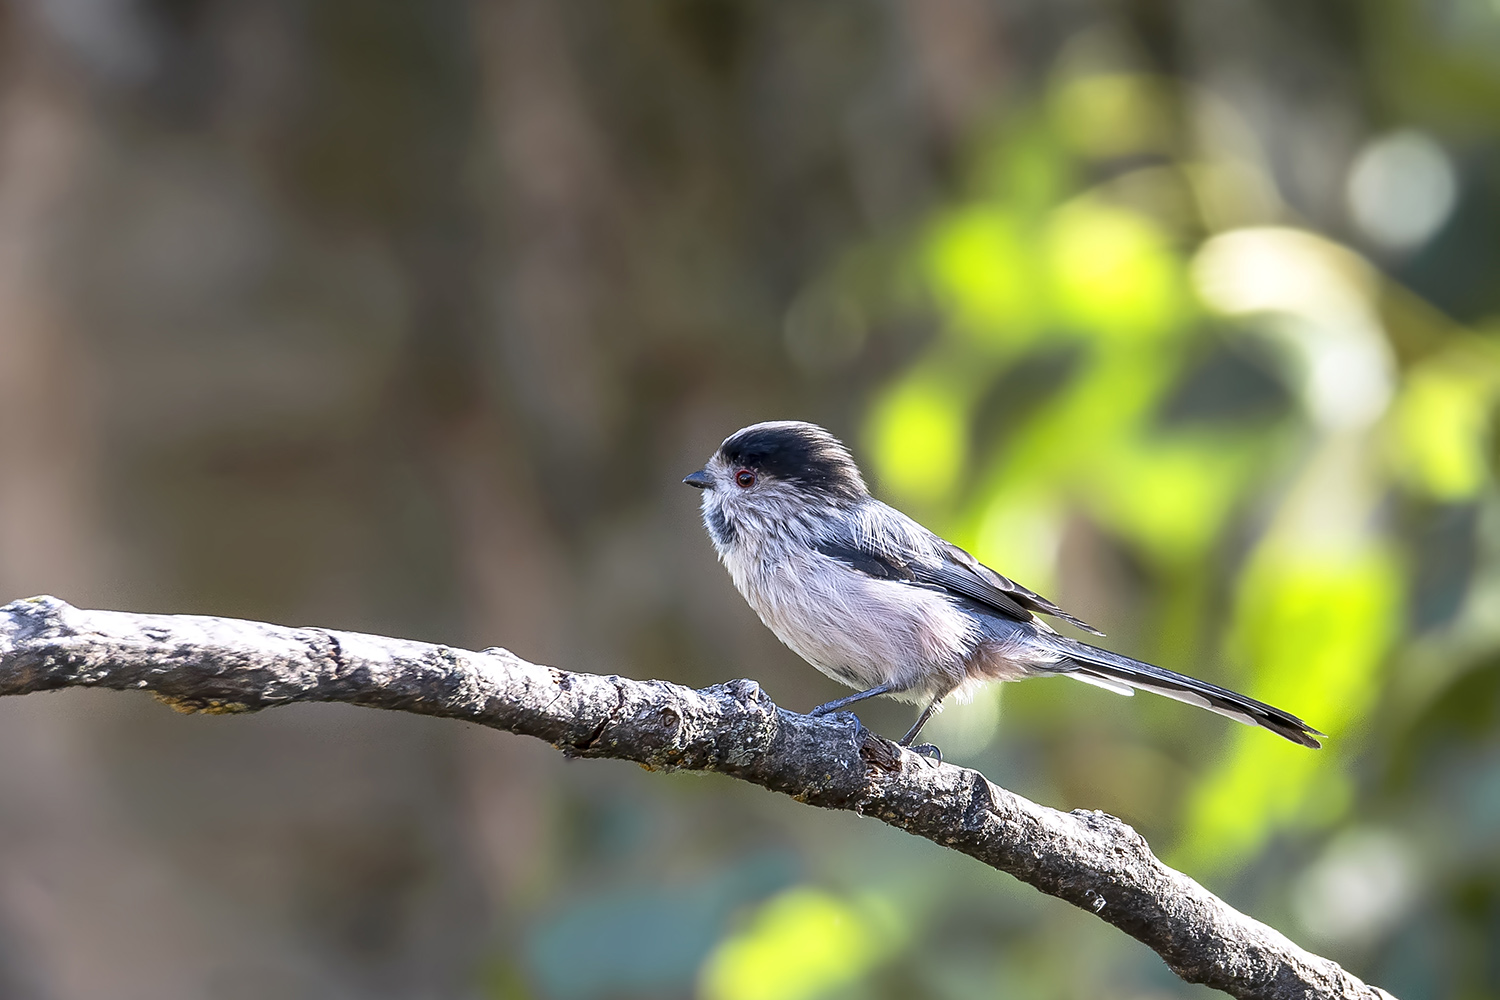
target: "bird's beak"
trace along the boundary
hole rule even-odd
[[[713,479],[706,470],[701,469],[686,476],[682,481],[683,483],[698,489],[707,489],[713,485]]]

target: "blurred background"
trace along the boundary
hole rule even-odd
[[[852,444],[880,494],[1109,633],[1116,648],[1283,705],[1330,735],[1315,753],[1166,700],[1038,680],[950,707],[928,731],[949,757],[1052,807],[1107,809],[1138,827],[1164,857],[1242,908],[1407,1000],[1500,994],[1500,501],[1491,428],[1500,378],[1500,9],[1492,0],[893,0],[849,3],[728,0],[9,0],[0,16],[0,576],[6,600],[47,591],[83,606],[237,616],[509,649],[561,667],[700,685],[748,675],[794,710],[844,693],[777,643],[730,588],[680,481],[738,426],[778,416],[821,421]],[[178,716],[145,696],[69,691],[0,702],[0,995],[24,999],[483,998],[522,1000],[1205,996],[1117,930],[933,844],[713,776],[650,774],[474,727],[330,705],[227,718]],[[904,732],[911,709],[877,703],[860,712],[880,732]]]

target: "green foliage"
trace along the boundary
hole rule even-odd
[[[1401,0],[1343,11],[1383,114],[1361,123],[1370,139],[1396,126],[1423,129],[1448,153],[1479,233],[1454,249],[1451,232],[1473,222],[1458,216],[1414,249],[1383,249],[1342,206],[1311,206],[1297,187],[1306,171],[1348,172],[1334,120],[1257,106],[1257,87],[1186,79],[1160,50],[1148,59],[1102,16],[1007,92],[980,132],[958,137],[958,183],[905,228],[843,251],[793,296],[783,324],[788,359],[826,401],[839,374],[886,372],[880,388],[860,404],[853,443],[878,492],[1011,576],[1111,632],[1111,647],[1245,692],[1302,716],[1329,736],[1317,752],[1147,694],[1128,702],[1062,680],[992,688],[936,718],[928,732],[950,756],[1051,805],[1118,811],[1174,863],[1242,907],[1401,996],[1492,995],[1500,983],[1492,945],[1500,919],[1500,735],[1500,500],[1491,427],[1500,390],[1494,216],[1463,150],[1495,141],[1496,64],[1479,28],[1447,29]],[[568,911],[608,913],[591,937],[569,922],[557,941],[615,940],[626,923],[654,913],[703,999],[1191,995],[1146,952],[1084,914],[1038,902],[1003,879],[884,831],[839,827],[804,840],[817,881],[729,900],[711,873],[696,887],[585,896]],[[665,987],[644,977],[589,985],[593,996],[644,995]],[[869,724],[910,719],[870,704]],[[571,973],[573,951],[556,947],[552,965]],[[1457,4],[1450,20],[1473,19],[1481,5]],[[1317,124],[1287,139],[1276,129]]]
[[[1212,161],[1213,150],[1195,150],[1167,166],[1155,163],[1094,187],[975,185],[982,192],[943,211],[914,247],[940,326],[926,353],[873,405],[866,437],[880,481],[897,499],[921,502],[982,557],[1025,581],[1050,588],[1058,576],[1059,533],[1082,520],[1143,563],[1164,602],[1172,588],[1233,593],[1226,615],[1200,601],[1193,634],[1222,635],[1219,657],[1177,666],[1230,683],[1306,717],[1338,743],[1366,725],[1401,630],[1406,586],[1393,527],[1375,508],[1394,489],[1415,489],[1444,500],[1471,498],[1487,481],[1488,422],[1500,365],[1468,334],[1445,332],[1447,347],[1399,372],[1378,317],[1380,281],[1356,254],[1306,230],[1240,227],[1217,235],[1203,206],[1188,220],[1164,208],[1202,200],[1189,179],[1193,164]],[[1336,823],[1352,805],[1350,753],[1309,753],[1249,730],[1232,734],[1222,760],[1205,767],[1183,805],[1179,860],[1198,870],[1240,867],[1277,832]],[[1051,99],[1052,117],[997,136],[985,163],[1002,177],[1018,176],[1038,149],[1069,150],[1052,160],[1060,177],[1084,175],[1087,161],[1150,148],[1191,148],[1191,135],[1170,131],[1168,108],[1189,97],[1161,79],[1116,74],[1065,81]],[[1292,405],[1268,420],[1264,412],[1172,414],[1174,399],[1192,386],[1194,361],[1223,346],[1267,353]],[[1065,377],[1024,413],[1010,415],[1000,432],[984,427],[986,399],[1038,355],[1063,348],[1076,356]],[[1244,557],[1225,561],[1234,540],[1249,541]],[[1207,391],[1234,392],[1234,379]]]
[[[784,892],[762,905],[744,928],[721,943],[702,968],[701,989],[704,1000],[809,1000],[856,982],[888,957],[905,929],[886,901],[873,897],[853,901],[806,886]]]
[[[1160,803],[1170,814],[1150,816],[1173,861],[1199,877],[1226,877],[1327,840],[1330,848],[1291,892],[1308,933],[1336,944],[1391,933],[1413,897],[1411,866],[1360,882],[1360,868],[1411,850],[1402,836],[1357,825],[1370,797],[1370,736],[1394,710],[1382,692],[1401,688],[1417,635],[1406,610],[1421,597],[1429,554],[1406,511],[1429,505],[1494,505],[1491,425],[1500,382],[1500,354],[1493,341],[1435,312],[1351,247],[1286,219],[1252,138],[1225,103],[1170,78],[1113,71],[1062,73],[1032,107],[1015,107],[973,154],[968,193],[939,208],[913,236],[902,268],[920,275],[921,291],[893,307],[866,297],[863,310],[878,323],[896,313],[929,317],[930,338],[870,404],[860,443],[881,491],[1004,572],[1123,634],[1117,648],[1234,687],[1305,717],[1330,737],[1320,752],[1170,708],[1135,705],[1103,722],[1067,705],[1075,690],[1032,694],[999,725],[1028,728],[1023,712],[1042,712],[1082,747],[1047,765],[1055,788],[1109,773],[1117,800]],[[716,953],[705,997],[785,996],[768,986],[773,967],[806,969],[804,996],[826,995],[876,960],[854,909],[834,921],[836,902],[817,894],[819,921],[774,903]],[[983,711],[936,720],[934,735],[973,749],[998,738],[998,696],[981,698]],[[1349,880],[1393,891],[1339,931],[1341,907],[1325,898]],[[1500,566],[1492,551],[1473,572],[1487,580]],[[1466,584],[1462,565],[1444,568],[1449,588]],[[1121,588],[1120,564],[1130,567],[1134,588]],[[1089,582],[1101,574],[1117,584],[1102,591]]]

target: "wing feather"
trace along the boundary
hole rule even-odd
[[[941,539],[890,507],[872,505],[879,523],[865,530],[819,540],[815,545],[822,553],[872,577],[945,591],[968,599],[1013,620],[1032,623],[1038,613],[1057,617],[1098,636],[1104,633],[1062,609],[1049,600],[990,569],[960,547]]]
[[[914,571],[918,580],[934,583],[1015,617],[1028,621],[1036,612],[1059,618],[1095,635],[1104,635],[1101,631],[1062,609],[1051,601],[985,566],[966,551],[951,543],[940,540],[944,560],[932,567],[917,567]],[[1012,608],[1019,609],[1018,615]]]

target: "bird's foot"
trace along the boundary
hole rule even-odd
[[[929,743],[924,743],[913,746],[906,747],[912,752],[919,755],[933,760],[939,764],[943,763],[943,758],[941,750],[936,745]]]
[[[811,710],[808,714],[813,717],[818,717],[826,715],[867,699],[881,695],[890,694],[895,689],[889,684],[883,684],[851,695],[822,704]]]

